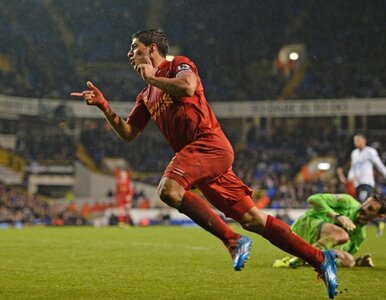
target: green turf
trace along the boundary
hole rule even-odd
[[[248,234],[254,239],[251,257],[242,273],[233,271],[230,257],[225,248],[218,240],[199,228],[165,227],[131,228],[98,228],[82,227],[60,228],[34,228],[0,230],[0,299],[217,299],[286,299],[328,299],[323,283],[316,279],[316,274],[309,266],[296,270],[284,269],[272,269],[271,264],[274,259],[283,257],[284,253],[274,247],[257,235]],[[386,236],[376,238],[374,228],[369,228],[368,238],[363,246],[361,253],[372,253],[376,268],[339,269],[338,274],[341,292],[336,299],[384,299],[386,267]]]

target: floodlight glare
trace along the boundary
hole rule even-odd
[[[289,54],[289,58],[292,60],[298,60],[299,58],[299,54],[297,52],[293,52]]]
[[[321,170],[329,170],[331,166],[330,163],[326,162],[323,162],[318,164],[318,169]]]

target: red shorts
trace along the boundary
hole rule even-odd
[[[228,217],[238,220],[255,205],[251,198],[252,190],[239,179],[234,173],[232,169],[233,157],[233,152],[227,150],[215,149],[204,149],[192,143],[183,148],[171,161],[165,171],[163,176],[172,179],[176,181],[187,190],[195,187],[199,188],[209,202],[215,207],[221,211]]]

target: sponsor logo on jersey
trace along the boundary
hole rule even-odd
[[[156,120],[163,111],[169,106],[173,103],[173,101],[170,95],[166,93],[162,93],[159,99],[149,110],[150,113],[153,119]]]

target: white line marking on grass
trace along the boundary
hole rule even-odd
[[[129,243],[130,245],[135,246],[139,246],[156,247],[158,248],[159,247],[171,249],[180,248],[184,249],[202,251],[207,251],[212,249],[210,247],[194,246],[187,246],[171,244],[162,243],[150,243],[132,242],[134,243]]]

